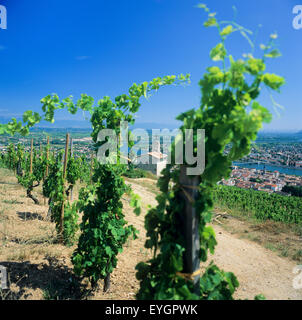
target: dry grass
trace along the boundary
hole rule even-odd
[[[135,182],[135,184],[141,186],[147,190],[155,195],[158,195],[160,191],[158,187],[157,186],[157,180],[153,179],[145,178],[135,179],[125,178],[125,181],[129,182],[131,185],[131,182]]]
[[[127,183],[132,184],[134,192],[141,195],[143,204],[142,214],[137,218],[125,197],[124,204],[124,210],[127,221],[139,230],[139,238],[135,240],[130,240],[126,243],[123,253],[119,254],[117,267],[111,275],[111,290],[104,294],[102,290],[102,280],[98,290],[92,292],[88,281],[80,279],[74,276],[70,259],[76,246],[70,247],[63,246],[56,241],[56,233],[54,224],[45,220],[48,208],[44,203],[40,187],[34,192],[40,201],[41,205],[34,205],[31,199],[26,198],[25,190],[17,184],[17,180],[9,170],[0,169],[0,265],[6,266],[9,276],[9,290],[0,291],[0,299],[36,300],[49,299],[58,299],[125,300],[134,299],[140,285],[135,276],[135,266],[142,261],[146,261],[151,258],[151,252],[144,248],[145,238],[144,217],[148,209],[148,205],[156,205],[155,195],[158,191],[156,181],[148,179],[127,179]],[[260,223],[250,219],[241,217],[233,218],[231,216],[227,219],[220,219],[223,227],[238,238],[242,237],[257,242],[262,246],[276,252],[285,259],[295,259],[295,261],[302,261],[301,230],[282,224],[271,222]],[[228,257],[224,248],[221,252],[221,265],[229,270],[235,269],[245,275],[245,269],[240,271],[240,266],[234,265],[233,261],[237,254],[244,259],[249,260],[250,256],[249,252],[243,253],[231,252]],[[234,237],[219,233],[218,237],[227,236],[222,244],[233,250]],[[242,286],[250,282],[250,278],[242,277]],[[76,200],[80,186],[76,186],[74,194]],[[256,256],[260,250],[253,246]],[[256,274],[260,277],[262,271],[258,269]],[[266,254],[260,267],[265,265]],[[259,284],[263,286],[264,281],[261,277]],[[241,296],[245,296],[246,292],[241,292]],[[256,293],[260,290],[252,288]],[[240,244],[244,247],[246,243]],[[242,268],[246,268],[245,264]]]
[[[63,246],[56,241],[55,224],[45,220],[48,209],[44,202],[40,187],[33,191],[42,205],[34,205],[31,199],[26,198],[25,190],[18,184],[17,180],[9,170],[0,169],[0,264],[6,267],[9,274],[10,290],[0,291],[0,299],[28,299],[32,300],[51,299],[133,299],[140,285],[135,276],[135,265],[150,258],[150,253],[144,249],[145,234],[144,225],[144,212],[139,218],[135,215],[129,205],[128,201],[124,201],[125,211],[127,215],[126,219],[140,231],[140,237],[136,240],[129,240],[125,246],[124,252],[120,254],[117,268],[112,275],[111,290],[104,295],[101,280],[99,290],[92,292],[88,281],[80,279],[74,276],[70,259],[76,246],[70,247]],[[73,199],[77,198],[80,186],[76,186]]]
[[[220,219],[223,228],[232,234],[234,234],[241,238],[251,240],[272,251],[277,253],[280,257],[286,257],[296,262],[301,263],[302,261],[302,226],[273,221],[269,220],[265,221],[259,221],[252,217],[235,211],[227,210],[224,207],[223,211],[227,211],[229,219]],[[222,208],[217,208],[215,212],[221,212]]]

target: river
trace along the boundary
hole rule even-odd
[[[264,170],[264,169],[268,171],[277,171],[284,174],[291,175],[302,176],[302,169],[285,167],[278,166],[266,164],[260,164],[254,163],[256,164],[246,163],[242,163],[234,162],[233,164],[234,166],[238,166],[246,168],[253,168],[259,170]]]

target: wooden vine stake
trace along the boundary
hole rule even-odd
[[[48,177],[48,172],[49,168],[48,168],[49,152],[49,135],[47,138],[46,156],[47,163],[45,173],[45,178]],[[46,205],[46,197],[44,197],[44,205]]]
[[[48,162],[49,159],[49,147],[50,143],[49,136],[47,138],[47,147],[46,151],[47,149],[46,158]],[[47,165],[46,168],[46,174],[45,172],[47,178],[49,171],[48,163]]]
[[[70,156],[72,159],[73,155],[73,140],[71,137],[70,144]],[[73,199],[73,186],[70,191],[69,198],[72,202]]]
[[[38,199],[33,196],[31,192],[32,192],[33,188],[38,186],[39,184],[39,183],[35,186],[33,185],[33,181],[32,184],[28,186],[27,191],[27,197],[31,198],[34,202],[35,204],[39,204],[39,203]],[[30,176],[33,172],[33,138],[31,139],[31,143],[30,160],[30,171],[29,169]]]
[[[94,155],[94,151],[91,152],[91,157],[90,172],[90,184],[92,184],[92,180],[93,170],[93,163]]]
[[[33,137],[31,140],[31,144],[30,159],[30,174],[32,174],[33,168]]]
[[[183,270],[181,273],[186,279],[193,281],[194,287],[194,293],[200,297],[200,260],[199,255],[200,249],[199,226],[199,215],[194,205],[195,200],[198,198],[198,187],[201,182],[200,176],[191,176],[187,175],[187,166],[182,165],[180,169],[180,176],[179,181],[182,188],[180,195],[184,203],[184,211],[180,215],[182,220],[180,224],[182,227],[179,231],[183,236],[185,240],[185,248],[183,264],[184,265]]]
[[[69,133],[67,133],[66,138],[65,155],[64,159],[63,178],[63,184],[65,185],[66,172],[68,159],[68,155],[69,139]],[[65,192],[64,190],[63,193],[63,200],[61,212],[60,223],[60,229],[59,231],[61,240],[63,243],[64,237],[63,239],[64,221],[64,208],[65,196]],[[65,190],[65,188],[63,189]]]

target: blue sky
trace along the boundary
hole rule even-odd
[[[273,110],[268,94],[264,91],[261,102],[274,112],[274,121],[269,125],[265,126],[265,130],[302,130],[302,76],[302,30],[294,30],[292,26],[293,15],[292,10],[297,1],[290,0],[223,0],[118,0],[112,1],[104,0],[0,0],[0,4],[5,5],[8,13],[8,30],[0,30],[0,117],[20,116],[25,110],[31,109],[37,111],[41,110],[40,99],[49,93],[58,93],[61,98],[72,95],[76,98],[82,93],[87,93],[97,100],[106,95],[113,97],[124,92],[135,82],[149,81],[158,76],[182,73],[191,73],[192,84],[188,87],[178,87],[164,88],[143,104],[138,115],[138,123],[152,122],[173,125],[177,123],[174,119],[179,113],[199,105],[200,93],[198,82],[205,70],[210,65],[209,50],[219,42],[215,28],[206,29],[202,26],[205,16],[203,11],[194,7],[198,2],[204,2],[224,20],[231,19],[233,15],[232,6],[236,6],[238,13],[237,22],[252,30],[256,30],[259,24],[262,25],[257,43],[265,43],[271,33],[277,31],[282,57],[269,63],[267,71],[279,74],[286,78],[286,84],[283,88],[281,94],[275,94],[274,99],[286,108],[279,117]],[[238,59],[242,53],[250,52],[249,44],[238,33],[227,45]],[[71,119],[69,115],[61,111],[56,119]],[[81,119],[80,114],[73,119]]]

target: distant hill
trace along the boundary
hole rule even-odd
[[[136,128],[148,130],[157,129],[164,130],[162,129],[167,129],[172,130],[177,129],[181,126],[179,124],[175,123],[170,124],[154,123],[156,122],[145,123],[141,122],[143,123],[136,122],[134,126],[130,126],[133,130],[133,128],[136,129]]]
[[[46,121],[43,121],[34,127],[39,128],[58,128],[62,129],[69,128],[88,129],[92,127],[90,121],[86,120],[54,120],[56,121],[52,124]],[[148,123],[143,122],[141,123],[137,123],[133,126],[130,126],[131,129],[138,129],[136,128],[148,130],[155,129],[167,129],[171,130],[176,129],[180,126],[176,124],[170,124],[154,123],[152,122]],[[11,119],[11,118],[0,116],[0,123],[8,123]],[[16,117],[17,121],[21,121],[23,117]]]
[[[89,121],[81,120],[55,120],[55,121],[53,124],[46,121],[43,121],[37,125],[37,127],[48,128],[72,128],[87,129],[91,128],[91,124]]]
[[[52,125],[51,123],[46,121],[42,121],[34,127],[45,128],[84,128],[82,129],[88,128],[86,129],[91,128],[91,125],[89,121],[81,120],[55,120],[55,121]],[[2,124],[8,123],[11,119],[11,118],[0,116],[0,123],[4,123]],[[15,117],[18,121],[22,121],[22,117]]]
[[[298,132],[261,132],[258,134],[256,142],[261,143],[283,143],[300,142],[302,138],[302,131]]]

